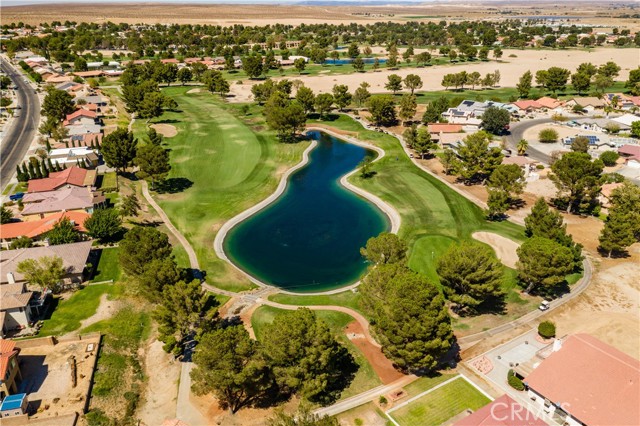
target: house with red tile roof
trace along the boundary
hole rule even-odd
[[[468,416],[461,419],[454,423],[453,426],[547,426],[547,423],[511,398],[510,396],[505,394],[479,409]]]
[[[441,123],[430,123],[427,125],[430,133],[434,134],[449,133],[460,133],[463,131],[463,127],[461,124]]]
[[[640,162],[640,145],[626,144],[617,149],[620,156],[625,158],[625,161],[635,160]]]
[[[16,379],[22,380],[18,359],[20,349],[16,347],[16,342],[12,340],[0,339],[0,399],[3,399],[7,396],[17,393]],[[3,326],[3,335],[4,333],[4,324]]]
[[[66,186],[57,190],[25,194],[22,200],[25,206],[21,212],[23,220],[28,221],[42,219],[48,214],[57,212],[68,211],[84,211],[91,214],[95,208],[103,204],[106,200],[105,196],[100,192],[92,191],[91,188],[72,186]]]
[[[67,115],[63,123],[64,126],[84,124],[95,124],[95,119],[97,118],[97,114],[93,111],[91,111],[84,109],[79,109],[71,114]]]
[[[27,237],[33,240],[39,240],[57,224],[63,219],[69,219],[77,231],[83,233],[87,231],[84,225],[84,221],[92,215],[82,211],[70,211],[68,212],[60,212],[45,216],[43,219],[23,222],[12,222],[0,225],[0,244],[3,248],[8,249],[12,241],[21,237]]]
[[[554,345],[554,351],[534,368],[524,379],[524,383],[528,390],[528,396],[535,406],[562,419],[561,423],[571,426],[594,426],[598,425],[635,426],[640,425],[640,361],[616,349],[588,334],[576,334],[568,337],[560,344]]]
[[[535,111],[543,108],[543,105],[534,100],[518,100],[520,101],[513,102],[512,105],[513,105],[518,108],[518,109],[521,114],[523,113],[527,113]]]
[[[543,108],[550,109],[555,109],[560,107],[563,106],[563,102],[553,98],[549,97],[542,97],[538,99],[535,101],[543,107]]]
[[[84,169],[76,166],[74,166],[59,172],[53,172],[49,174],[49,177],[41,179],[33,179],[28,182],[28,193],[51,191],[62,187],[68,185],[79,187],[91,187],[95,186],[96,180],[96,171]]]

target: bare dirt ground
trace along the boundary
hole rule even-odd
[[[153,128],[159,133],[165,137],[173,137],[177,134],[177,130],[175,126],[168,124],[152,124],[151,127]]]
[[[510,268],[515,268],[518,258],[516,251],[520,245],[512,240],[494,233],[488,232],[476,232],[472,234],[473,238],[486,244],[493,248],[499,260],[505,265]]]
[[[161,4],[157,3],[133,4],[101,4],[99,9],[89,3],[75,3],[72,8],[59,4],[42,4],[2,7],[3,22],[24,22],[28,24],[38,24],[42,22],[64,19],[80,22],[96,22],[159,23],[232,25],[236,24],[251,25],[267,25],[276,22],[287,25],[299,25],[303,23],[343,23],[347,22],[368,23],[379,21],[455,21],[481,19],[503,20],[519,16],[544,15],[573,16],[572,23],[622,26],[634,30],[640,26],[640,19],[618,19],[621,14],[634,14],[635,10],[621,2],[612,7],[609,3],[590,1],[578,1],[563,3],[547,0],[532,3],[520,0],[508,2],[512,15],[504,14],[504,8],[491,1],[477,2],[457,2],[414,5],[358,6],[308,6],[288,5],[186,4]]]
[[[376,373],[384,384],[388,384],[403,377],[404,375],[395,369],[390,361],[382,354],[381,349],[374,346],[364,338],[362,326],[357,321],[353,321],[345,327],[345,332],[350,341],[356,345],[367,359]]]
[[[165,353],[162,348],[163,343],[155,339],[145,347],[143,362],[146,376],[148,377],[148,381],[142,397],[142,402],[137,412],[137,415],[143,424],[148,426],[159,425],[165,420],[174,418],[176,413],[176,407],[178,388],[178,382],[180,375],[180,363],[174,360],[172,355]]]
[[[464,66],[441,65],[424,68],[409,68],[392,70],[384,69],[377,72],[356,73],[343,75],[325,75],[307,76],[303,75],[296,77],[316,93],[331,93],[333,86],[339,84],[345,84],[353,90],[363,82],[370,83],[372,93],[383,93],[390,92],[384,87],[390,74],[396,74],[404,78],[407,74],[418,74],[423,80],[422,91],[443,90],[441,83],[445,74],[458,72],[463,70],[469,72],[477,71],[483,75],[499,70],[501,75],[500,86],[505,87],[514,87],[518,82],[521,75],[527,71],[534,73],[539,70],[548,68],[553,65],[569,69],[573,72],[582,62],[591,62],[596,65],[600,65],[612,60],[622,67],[618,80],[626,80],[630,70],[637,67],[640,54],[640,49],[597,48],[587,52],[579,50],[519,50],[505,49],[501,62],[491,61],[487,62],[465,63]],[[251,87],[261,82],[246,80],[241,84],[231,84],[231,101],[236,102],[246,102],[252,100]],[[279,77],[273,80],[283,79]]]
[[[95,314],[88,318],[82,320],[80,329],[84,329],[86,327],[102,320],[110,318],[121,308],[122,304],[119,300],[109,300],[107,294],[103,294],[100,299],[100,303],[98,308]]]

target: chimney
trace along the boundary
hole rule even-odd
[[[8,284],[14,284],[16,283],[15,278],[12,272],[8,272],[7,274],[7,278]]]
[[[555,339],[553,345],[553,352],[556,352],[560,350],[562,346],[562,341],[559,339]]]

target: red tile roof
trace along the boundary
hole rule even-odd
[[[15,356],[17,356],[20,351],[21,350],[15,347],[16,345],[15,341],[3,339],[0,339],[0,377],[4,379],[6,375],[9,364],[10,359]]]
[[[428,128],[430,133],[458,133],[462,131],[462,124],[436,123],[429,123]]]
[[[85,182],[88,170],[74,166],[62,171],[50,173],[48,178],[30,180],[28,183],[28,193],[51,191],[66,185],[72,185],[80,187],[85,186]]]
[[[549,97],[543,97],[536,100],[537,103],[546,108],[552,109],[562,105],[564,103],[556,99]]]
[[[453,424],[453,426],[548,426],[543,420],[537,417],[521,405],[505,394],[466,417]]]
[[[76,118],[81,117],[96,118],[97,114],[95,112],[86,110],[84,109],[79,109],[74,112],[74,113],[67,115],[63,123],[65,126],[69,124],[69,122]]]
[[[530,388],[555,404],[559,405],[572,416],[587,425],[640,425],[640,361],[614,348],[587,334],[576,334],[568,337],[558,351],[554,352],[527,376],[524,381]]]
[[[626,144],[628,145],[624,145],[618,149],[618,153],[621,154],[631,156],[640,156],[640,145],[634,145]]]
[[[539,109],[543,107],[539,102],[532,100],[520,100],[512,103],[517,107],[522,110],[533,109]]]
[[[61,219],[66,218],[76,224],[75,228],[81,232],[87,232],[83,224],[86,219],[91,216],[89,213],[78,211],[71,211],[69,212],[63,212],[55,213],[39,220],[23,222],[14,222],[0,225],[0,239],[11,239],[18,238],[22,236],[33,238],[37,237],[51,230]]]

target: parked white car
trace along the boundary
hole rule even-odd
[[[550,302],[546,300],[543,300],[539,306],[538,310],[544,311],[548,310],[550,307]]]

